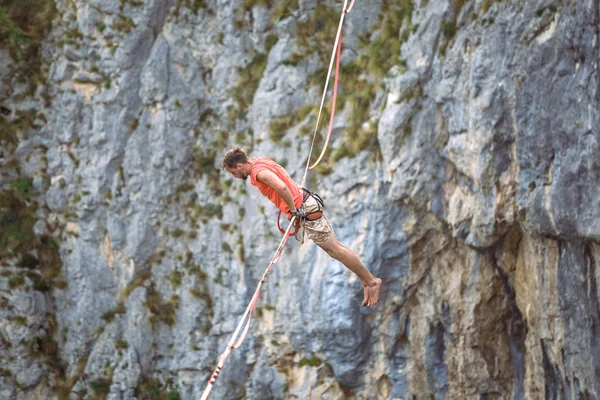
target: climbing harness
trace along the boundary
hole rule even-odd
[[[294,226],[294,231],[289,232],[288,236],[295,236],[297,240],[303,243],[303,233],[299,236],[306,221],[315,221],[322,217],[323,214],[324,202],[319,195],[303,187],[302,189],[304,193],[303,198],[303,204],[298,208],[299,214],[294,216],[298,217]],[[306,213],[305,201],[311,196],[316,202],[318,206],[318,209],[310,213]],[[281,211],[279,211],[277,219],[277,227],[282,234],[286,234],[285,233],[280,224]]]
[[[315,214],[315,220],[322,216],[323,201],[320,197],[304,188],[308,171],[316,167],[323,157],[327,148],[332,130],[335,110],[341,53],[341,44],[342,28],[345,15],[351,11],[355,0],[352,0],[349,7],[347,7],[348,0],[344,0],[342,11],[335,40],[324,89],[311,144],[303,177],[300,185],[303,189],[306,195],[312,196],[319,204],[319,212],[310,214]],[[215,383],[228,357],[232,350],[240,347],[244,341],[248,333],[252,316],[257,303],[261,288],[267,275],[270,271],[273,265],[277,263],[283,251],[283,249],[290,235],[292,227],[300,226],[301,222],[296,215],[292,216],[287,229],[283,232],[283,236],[275,253],[258,284],[254,294],[235,330],[225,350],[221,355],[218,363],[212,374],[202,395],[200,400],[207,400],[211,390]],[[310,161],[326,96],[328,86],[333,66],[334,60],[336,65],[330,119],[324,144],[321,152],[317,160],[310,166]],[[241,330],[245,320],[246,322],[242,332]],[[321,213],[317,218],[316,215],[320,212]],[[278,228],[280,226],[278,216]],[[307,214],[306,219],[310,220]]]

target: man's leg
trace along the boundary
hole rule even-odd
[[[315,243],[329,254],[333,258],[339,261],[358,276],[364,287],[364,299],[362,305],[367,305],[373,307],[377,304],[380,294],[381,280],[373,275],[368,270],[353,251],[344,245],[336,238],[335,233],[329,238],[325,242]]]

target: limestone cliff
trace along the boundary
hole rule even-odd
[[[362,288],[355,276],[311,243],[290,242],[280,263],[267,278],[249,338],[230,358],[213,389],[213,399],[592,399],[600,397],[600,267],[600,132],[598,62],[600,58],[599,1],[511,0],[358,0],[345,23],[338,108],[331,147],[324,163],[310,175],[310,184],[324,199],[339,240],[353,248],[385,285],[376,310],[361,310]],[[0,191],[0,358],[0,399],[197,399],[278,243],[274,208],[247,182],[235,181],[219,170],[220,158],[233,143],[281,162],[298,181],[304,167],[342,2],[310,0],[59,0],[53,2],[7,2],[0,10]]]

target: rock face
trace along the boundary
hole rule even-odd
[[[362,288],[358,278],[311,243],[289,242],[283,257],[266,280],[250,334],[241,349],[234,351],[211,392],[214,399],[497,399],[591,399],[600,397],[600,268],[600,130],[598,66],[600,13],[598,1],[379,0],[357,3],[346,17],[338,108],[330,154],[308,181],[324,198],[337,235],[384,283],[380,304],[373,310],[361,310]],[[2,153],[1,189],[26,203],[35,236],[56,241],[62,266],[54,275],[40,274],[50,286],[40,290],[22,255],[3,256],[0,280],[0,395],[1,399],[89,398],[128,399],[198,399],[279,240],[272,206],[247,182],[235,182],[219,168],[221,156],[233,143],[281,162],[299,182],[305,165],[331,47],[342,5],[331,1],[58,0],[53,27],[42,44],[48,78],[29,96],[11,73],[20,65],[0,51],[2,114],[14,126],[33,110],[34,123],[21,128],[13,150]],[[32,193],[15,193],[19,176],[31,179]],[[0,202],[3,226],[12,226],[7,204]],[[29,252],[44,264],[44,249]]]

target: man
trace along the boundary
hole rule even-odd
[[[249,159],[243,150],[236,145],[225,154],[221,166],[235,178],[246,180],[250,177],[251,184],[255,186],[282,212],[287,215],[289,220],[293,216],[302,217],[307,216],[304,223],[304,228],[310,238],[333,258],[341,262],[359,277],[364,287],[364,295],[363,306],[375,307],[379,299],[382,281],[370,273],[353,251],[338,241],[334,234],[330,223],[324,214],[320,213],[320,205],[315,197],[306,192],[290,178],[285,169],[270,159],[263,157],[254,157]],[[321,215],[320,218],[311,221],[310,215]]]

